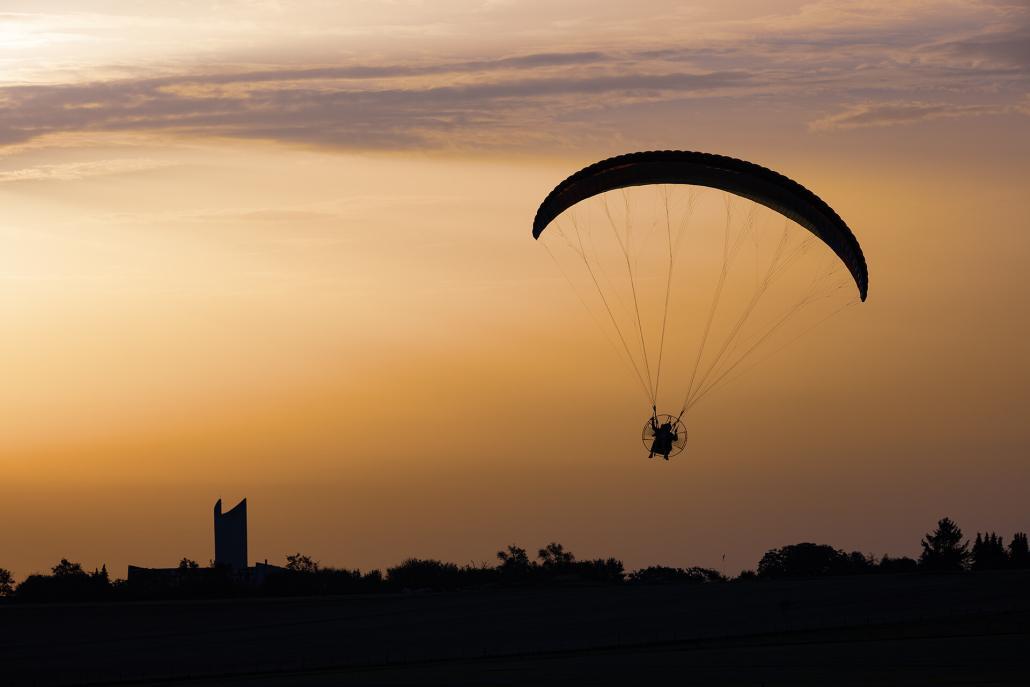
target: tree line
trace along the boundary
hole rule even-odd
[[[779,578],[892,573],[951,572],[1030,568],[1030,554],[1026,532],[1015,533],[1007,545],[996,532],[977,533],[972,544],[952,520],[944,517],[922,540],[920,558],[882,556],[878,559],[858,551],[847,552],[824,544],[798,543],[766,551],[754,570],[745,570],[733,579],[711,568],[650,566],[627,573],[621,560],[614,558],[580,560],[556,541],[538,550],[534,558],[521,546],[510,545],[496,553],[496,564],[462,565],[431,559],[410,558],[384,572],[325,567],[309,556],[299,553],[287,555],[284,567],[273,567],[259,579],[213,564],[204,567],[184,557],[177,568],[144,581],[111,580],[105,566],[88,573],[80,564],[63,559],[46,574],[32,574],[17,585],[9,571],[0,567],[0,597],[7,601],[35,602],[103,600],[131,600],[145,598],[203,598],[237,596],[273,596],[389,593],[413,590],[445,590],[582,585],[708,584]]]

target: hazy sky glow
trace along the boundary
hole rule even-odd
[[[299,549],[329,564],[363,568],[393,564],[408,554],[478,562],[512,541],[534,548],[556,538],[581,556],[618,555],[631,567],[650,563],[750,567],[767,548],[807,539],[879,553],[912,554],[921,534],[945,514],[967,529],[1026,530],[1030,390],[1030,289],[1023,266],[1030,252],[1030,12],[1025,3],[978,0],[815,2],[275,2],[34,2],[0,2],[0,475],[0,564],[20,577],[65,556],[124,575],[125,564],[158,565],[211,557],[210,509],[216,499],[250,498],[252,558],[273,560]],[[554,184],[583,165],[610,155],[653,147],[693,149],[738,156],[781,170],[817,192],[847,220],[863,244],[870,267],[870,297],[698,409],[682,460],[655,466],[640,455],[638,432],[647,409],[561,275],[528,233],[537,204]]]

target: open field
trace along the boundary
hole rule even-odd
[[[702,684],[1030,684],[1030,571],[952,575],[889,575],[694,586],[616,587],[405,594],[385,596],[0,607],[0,683],[13,686],[123,683],[301,685],[356,684],[485,684],[626,683],[669,678]]]

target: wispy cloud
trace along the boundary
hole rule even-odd
[[[78,180],[91,177],[136,172],[170,166],[168,163],[146,158],[117,158],[101,160],[40,165],[12,170],[0,171],[0,183],[48,180]]]
[[[475,58],[383,57],[361,61],[343,58],[331,63],[296,61],[260,69],[226,62],[214,69],[164,68],[159,76],[0,87],[0,147],[69,134],[121,135],[154,132],[170,135],[246,138],[350,149],[461,148],[546,145],[576,137],[608,138],[614,111],[644,102],[667,102],[682,119],[703,99],[717,107],[739,110],[743,97],[761,95],[764,102],[796,103],[836,113],[809,123],[810,131],[832,131],[1019,110],[1030,87],[1030,7],[986,0],[862,0],[855,2],[811,2],[794,11],[755,18],[700,22],[670,6],[658,13],[669,25],[665,35],[637,20],[620,25],[625,9],[599,20],[596,38],[554,42],[553,37],[572,30],[569,17],[549,16],[532,36],[570,47],[500,55],[479,43]],[[506,7],[477,4],[476,23],[512,16]]]
[[[843,111],[812,121],[808,127],[813,131],[828,131],[912,124],[933,119],[951,118],[1018,113],[1030,115],[1030,108],[1026,104],[1014,105],[984,105],[976,104],[968,105],[911,101],[913,102],[886,102],[864,103],[852,106]]]
[[[168,131],[198,135],[254,138],[360,148],[385,148],[424,145],[441,135],[469,136],[492,132],[510,135],[516,120],[556,114],[575,105],[573,98],[602,97],[611,105],[623,100],[668,95],[709,94],[748,83],[749,77],[743,71],[630,73],[560,71],[542,74],[541,65],[580,63],[594,59],[590,55],[558,56],[549,54],[520,56],[473,66],[437,65],[430,67],[361,67],[188,75],[178,78],[144,79],[57,86],[19,86],[0,89],[0,144],[22,143],[44,135],[68,132]],[[423,81],[401,83],[384,75],[409,75],[416,73],[458,73],[463,77],[440,85]],[[498,79],[488,73],[500,63],[520,72],[517,76]]]

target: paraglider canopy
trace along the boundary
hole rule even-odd
[[[802,185],[763,166],[721,155],[686,151],[651,151],[620,155],[586,167],[558,184],[541,203],[534,218],[532,234],[541,243],[647,396],[652,413],[640,436],[650,455],[668,459],[685,448],[687,415],[702,400],[846,308],[867,298],[868,274],[863,251],[847,224],[828,204]],[[657,407],[679,409],[659,416]],[[674,406],[670,394],[684,399]]]
[[[759,165],[726,156],[690,151],[649,151],[616,156],[589,166],[572,175],[552,190],[539,207],[533,225],[533,235],[536,239],[555,218],[580,201],[612,190],[652,184],[687,184],[714,188],[746,198],[780,213],[808,230],[831,248],[844,264],[854,279],[862,301],[866,299],[868,288],[867,268],[861,248],[848,226],[830,206],[802,185],[778,173]]]

